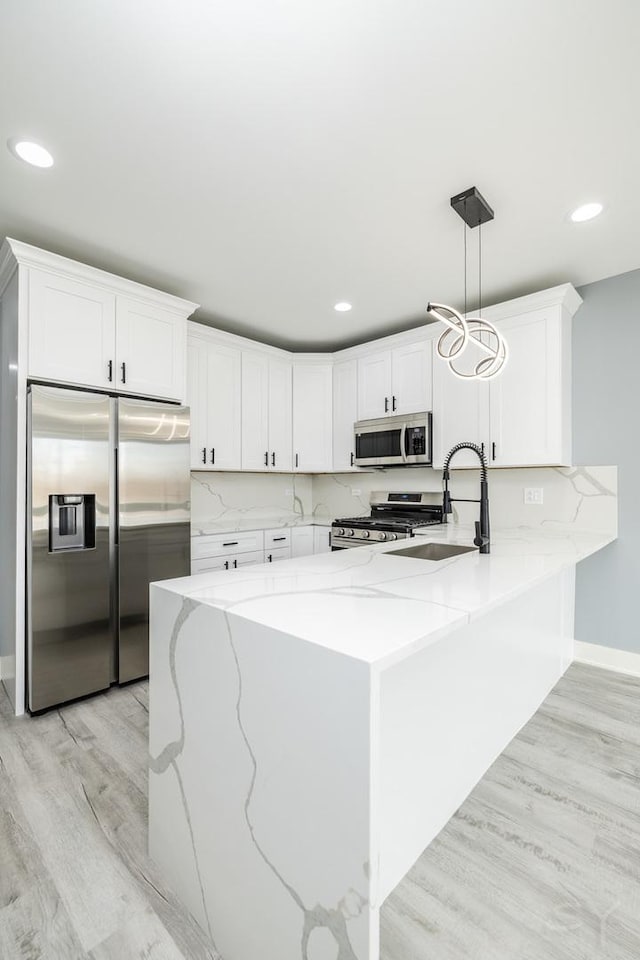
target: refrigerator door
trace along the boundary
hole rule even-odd
[[[149,658],[149,584],[154,581],[185,576],[190,574],[190,469],[189,408],[148,401],[119,398],[118,405],[119,621],[118,679],[121,683],[148,675]]]
[[[33,712],[109,687],[115,632],[110,602],[110,433],[112,401],[103,395],[32,385],[29,395],[29,423],[28,549],[27,676],[28,708]]]

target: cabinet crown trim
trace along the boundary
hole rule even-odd
[[[57,275],[84,282],[107,289],[115,294],[120,294],[142,302],[154,304],[185,318],[191,315],[201,305],[164,292],[138,282],[121,277],[103,270],[7,237],[0,253],[0,263],[4,269],[7,249],[19,265],[47,270]]]

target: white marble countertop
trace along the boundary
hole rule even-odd
[[[383,669],[471,621],[550,576],[592,554],[616,539],[613,535],[584,532],[558,525],[552,528],[520,528],[492,531],[491,554],[482,556],[475,551],[437,562],[385,554],[402,546],[398,541],[228,571],[207,573],[160,583],[162,588],[326,648]],[[426,528],[421,536],[434,541],[472,545],[472,527],[450,524]]]
[[[253,517],[230,519],[226,518],[204,522],[192,522],[191,537],[247,531],[253,531],[271,529],[279,529],[291,527],[312,526],[331,527],[332,520],[311,515],[289,515],[285,516]]]

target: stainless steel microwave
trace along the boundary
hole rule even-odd
[[[432,416],[431,411],[409,415],[389,417],[356,422],[354,426],[355,438],[355,465],[363,467],[379,467],[399,465],[432,465]]]

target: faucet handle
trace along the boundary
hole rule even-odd
[[[475,536],[473,542],[475,546],[480,547],[485,546],[488,542],[488,538],[481,534],[480,522],[476,520],[475,525]]]

